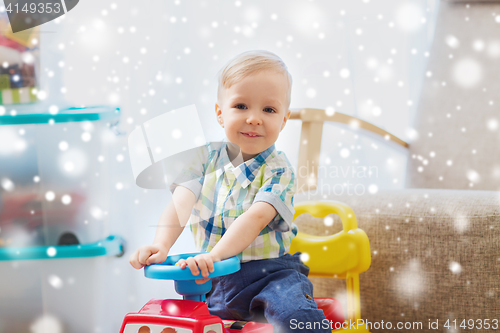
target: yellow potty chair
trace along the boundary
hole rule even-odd
[[[369,332],[368,328],[361,318],[359,283],[359,274],[367,270],[371,262],[371,257],[369,241],[365,232],[357,227],[357,223],[355,215],[351,208],[342,203],[334,201],[312,201],[302,203],[295,206],[294,220],[301,214],[308,213],[314,217],[323,218],[330,214],[335,214],[339,216],[342,222],[343,230],[333,235],[325,236],[314,236],[299,232],[291,244],[290,253],[301,252],[301,259],[310,269],[309,276],[331,278],[346,279],[347,297],[347,318],[343,323],[337,321],[337,325],[332,325],[332,332]],[[339,304],[335,299],[315,298],[319,308],[323,309],[327,318],[337,315],[341,312],[343,319],[343,311],[333,304]]]

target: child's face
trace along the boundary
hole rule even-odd
[[[217,119],[225,131],[226,136],[229,141],[239,146],[245,161],[254,157],[274,144],[290,115],[286,98],[287,88],[287,81],[284,74],[270,71],[262,71],[251,75],[234,84],[230,88],[222,90],[219,102],[215,106]]]

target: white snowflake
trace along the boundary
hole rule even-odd
[[[47,191],[45,194],[45,199],[50,202],[54,200],[55,198],[55,193],[52,191]]]
[[[61,278],[56,275],[51,275],[48,277],[48,281],[51,286],[56,289],[61,289],[63,286],[63,282]]]
[[[492,118],[487,121],[487,128],[491,131],[496,131],[498,129],[499,125],[499,121],[495,118]]]
[[[2,187],[5,191],[10,192],[14,190],[15,186],[13,182],[8,178],[2,178],[0,182],[0,183]]]
[[[452,273],[456,274],[460,274],[462,271],[462,266],[457,262],[453,261],[449,263],[449,268]]]
[[[450,35],[446,37],[446,43],[449,47],[454,48],[454,49],[459,47],[460,43],[458,39],[454,36],[452,35]]]
[[[396,12],[396,21],[398,25],[403,31],[412,32],[418,30],[422,24],[421,19],[423,15],[422,10],[418,5],[411,3],[405,3],[398,8]]]
[[[378,191],[378,186],[374,184],[372,184],[368,186],[368,192],[371,194],[376,194]]]
[[[454,213],[454,218],[453,220],[455,229],[458,233],[462,233],[466,231],[469,227],[470,222],[466,215],[464,215],[460,213],[456,213],[455,215]]]
[[[64,205],[69,205],[72,201],[72,199],[70,195],[66,194],[62,196],[61,201]]]
[[[477,86],[483,77],[483,69],[480,63],[474,59],[470,58],[464,58],[456,62],[452,69],[452,76],[455,82],[460,86],[464,88],[471,88]]]
[[[471,169],[467,171],[467,176],[468,180],[474,183],[478,183],[479,182],[481,177],[477,171]]]
[[[61,321],[57,318],[49,314],[46,314],[36,319],[31,325],[29,330],[33,333],[48,333],[46,332],[55,333],[62,333],[63,329]]]
[[[411,297],[416,299],[420,299],[425,293],[427,289],[425,286],[425,281],[424,277],[421,272],[422,272],[420,262],[418,259],[413,259],[395,276],[397,291],[398,289],[398,295],[403,298]]]

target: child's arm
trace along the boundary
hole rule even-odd
[[[270,204],[266,202],[256,202],[244,213],[237,218],[231,225],[220,240],[211,251],[212,257],[218,261],[232,257],[240,253],[250,245],[269,222],[273,220],[277,213],[276,209]]]
[[[180,185],[175,188],[172,199],[162,213],[159,220],[153,244],[143,246],[136,250],[130,257],[129,262],[134,268],[139,269],[147,265],[158,263],[165,261],[169,251],[183,230],[190,216],[193,207],[196,201],[196,197],[192,191]]]
[[[252,243],[263,229],[274,218],[277,213],[276,209],[270,204],[266,202],[256,202],[244,213],[235,220],[227,230],[223,236],[215,246],[209,253],[195,256],[184,260],[180,259],[179,264],[181,268],[189,267],[193,275],[198,275],[200,269],[202,277],[207,277],[210,272],[214,272],[213,263],[232,257],[240,253]],[[199,284],[206,282],[209,279],[199,279],[195,281]]]

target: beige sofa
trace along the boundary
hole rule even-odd
[[[382,191],[374,195],[330,198],[346,203],[354,209],[358,220],[358,226],[366,232],[370,240],[372,263],[368,271],[360,275],[361,305],[361,317],[372,322],[391,322],[394,326],[398,322],[423,323],[423,331],[436,332],[428,327],[428,323],[439,320],[439,331],[443,331],[443,326],[449,318],[451,323],[457,318],[457,332],[481,331],[480,330],[459,329],[463,319],[491,319],[500,319],[500,196],[498,192],[485,191],[411,189],[397,191]],[[316,297],[337,297],[344,302],[345,281],[311,277]],[[334,223],[332,227],[326,227],[320,219],[300,216],[297,220],[300,230],[309,234],[324,235],[340,231],[340,223]]]
[[[355,121],[358,133],[374,133],[395,145],[408,149],[407,181],[404,190],[380,191],[376,194],[331,196],[326,199],[341,201],[351,206],[358,219],[358,226],[366,232],[370,240],[373,262],[367,272],[360,274],[361,302],[361,316],[371,322],[391,322],[393,331],[417,331],[415,327],[411,329],[394,329],[398,322],[422,323],[421,332],[483,332],[489,324],[489,329],[500,328],[500,120],[498,93],[500,86],[500,25],[497,18],[500,13],[500,3],[496,1],[442,1],[440,5],[433,44],[431,49],[427,70],[433,73],[423,84],[413,126],[420,136],[409,144],[373,125],[343,114],[327,114],[323,110],[309,109],[294,110],[292,119],[302,119],[301,145],[299,152],[299,167],[308,167],[308,175],[298,177],[298,186],[310,190],[316,188],[323,125],[325,121],[349,124]],[[340,280],[312,278],[316,296],[344,298],[345,282]],[[320,219],[302,216],[296,220],[302,232],[320,235],[330,234],[341,230],[339,222],[327,228]],[[479,72],[471,82],[456,74],[468,68]],[[296,196],[295,203],[313,199],[324,199],[322,193],[315,197],[306,192]],[[451,36],[459,41],[451,46],[445,41]],[[381,328],[371,331],[389,331]],[[429,321],[435,326],[429,328]],[[449,330],[444,325],[448,322]]]

